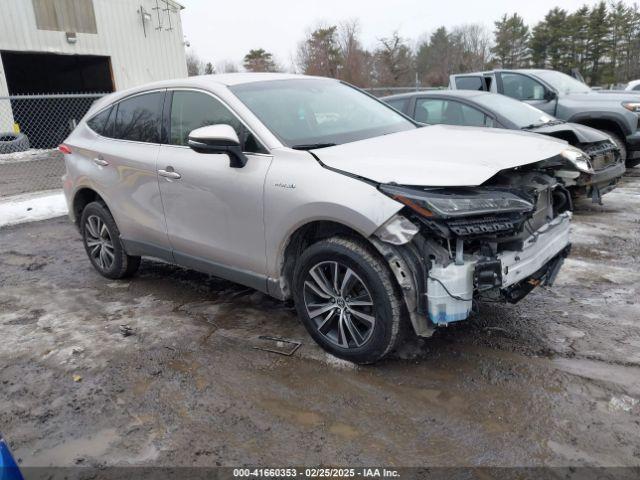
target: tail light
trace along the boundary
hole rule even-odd
[[[66,144],[61,144],[58,148],[58,150],[62,153],[66,155],[71,154],[72,152],[69,146],[65,145]]]

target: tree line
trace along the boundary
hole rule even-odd
[[[603,1],[590,7],[584,6],[572,12],[559,7],[551,9],[540,22],[530,27],[517,13],[504,15],[495,22],[492,30],[481,24],[465,24],[448,28],[441,26],[414,45],[397,31],[378,39],[372,48],[365,47],[360,38],[360,25],[355,19],[334,25],[321,25],[311,30],[298,44],[291,70],[306,74],[338,78],[361,87],[428,86],[447,86],[451,74],[496,68],[548,68],[565,72],[579,71],[590,85],[605,85],[623,83],[640,77],[640,10],[637,4],[629,5],[622,1],[607,3]],[[255,49],[246,54],[241,65],[247,71],[285,71],[268,50]],[[189,74],[238,71],[240,66],[227,61],[214,68],[211,63],[206,64],[193,54],[188,57]]]

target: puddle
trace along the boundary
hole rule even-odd
[[[22,466],[71,466],[75,464],[77,459],[91,457],[103,457],[109,449],[111,444],[119,438],[119,436],[114,428],[105,429],[91,435],[67,441],[52,448],[43,450],[37,450],[33,455],[29,455],[24,452],[19,455],[23,460]]]

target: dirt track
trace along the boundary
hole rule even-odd
[[[0,230],[0,428],[24,465],[263,465],[525,466],[554,465],[640,466],[640,177],[635,176],[605,198],[603,207],[580,202],[574,220],[574,250],[552,290],[539,289],[516,306],[489,304],[472,321],[441,331],[431,341],[412,340],[390,359],[372,367],[356,367],[330,357],[315,346],[296,319],[292,309],[250,289],[162,263],[144,260],[139,275],[127,282],[108,282],[91,269],[75,228],[62,218]],[[302,346],[291,358],[254,349],[259,334],[302,340]],[[129,325],[135,334],[124,338],[120,325]]]

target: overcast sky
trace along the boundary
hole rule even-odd
[[[252,48],[262,48],[271,52],[282,65],[288,68],[294,55],[298,43],[310,29],[319,23],[334,24],[347,19],[357,19],[360,25],[362,42],[368,47],[374,46],[376,39],[389,35],[395,30],[414,44],[418,39],[442,25],[449,27],[465,23],[483,23],[492,29],[494,21],[506,13],[518,12],[529,25],[542,19],[549,9],[559,6],[571,11],[584,4],[593,5],[595,0],[397,0],[380,1],[364,0],[237,0],[224,1],[198,0],[179,0],[186,7],[182,14],[184,32],[194,51],[205,60],[216,64],[227,59],[240,63],[245,54]]]

